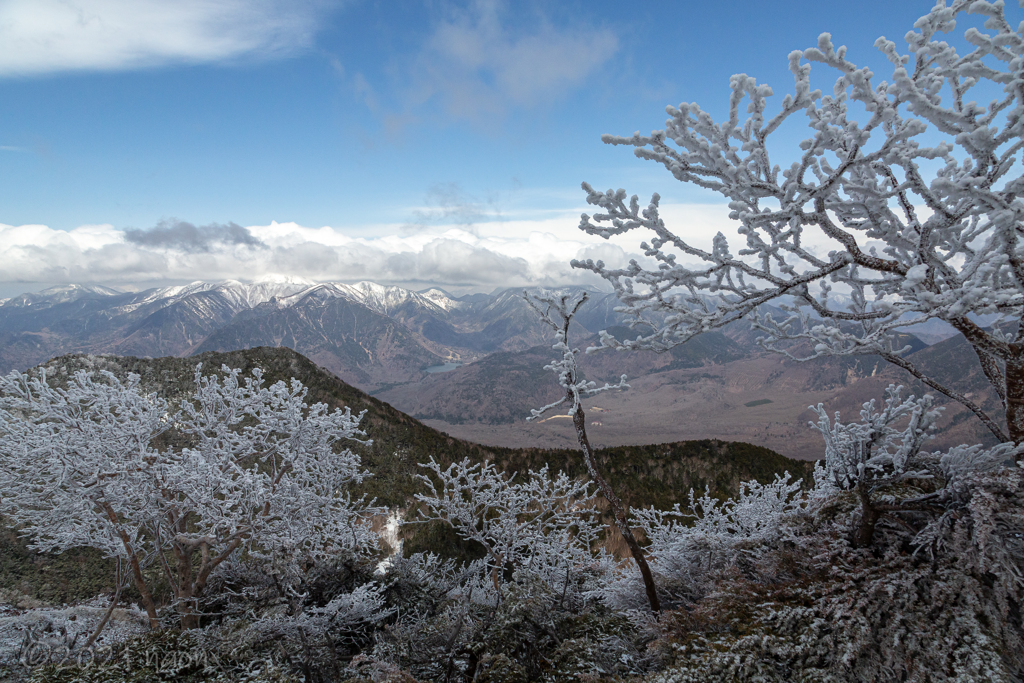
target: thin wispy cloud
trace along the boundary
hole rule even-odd
[[[493,197],[483,201],[467,195],[458,183],[434,183],[427,191],[425,207],[413,209],[415,220],[401,229],[405,233],[413,233],[430,229],[432,225],[447,224],[454,224],[471,233],[476,234],[476,225],[480,223],[499,221],[502,217],[501,212]]]
[[[570,28],[557,27],[542,18],[527,31],[514,31],[506,19],[512,10],[496,0],[482,0],[473,4],[471,8],[436,27],[418,61],[422,67],[419,86],[426,95],[440,98],[451,115],[471,119],[498,114],[507,106],[530,106],[562,97],[566,92],[579,86],[601,65],[613,56],[619,44],[612,31],[578,25]]]
[[[327,0],[110,0],[5,0],[0,7],[0,76],[21,76],[70,71],[98,71],[127,70],[172,64],[221,62],[242,59],[266,59],[289,55],[310,47],[320,18],[331,8]]]
[[[512,21],[524,7],[499,0],[478,0],[465,7],[449,7],[445,17],[434,24],[419,49],[409,56],[402,78],[390,87],[404,102],[397,108],[420,113],[424,106],[448,118],[479,123],[492,122],[514,109],[531,108],[563,99],[579,88],[616,54],[620,43],[612,30],[578,22],[571,26],[558,25],[544,15],[542,6],[532,9],[537,14],[533,22]],[[362,73],[356,73],[352,80],[354,94],[374,113],[382,114],[381,89],[373,86]]]

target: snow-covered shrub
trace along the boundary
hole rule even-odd
[[[243,381],[236,370],[224,367],[222,377],[202,375],[197,365],[194,394],[182,400],[180,412],[172,413],[167,403],[154,394],[144,393],[135,374],[124,383],[107,371],[95,377],[84,371],[74,374],[66,388],[51,388],[44,372],[34,377],[15,372],[0,380],[0,511],[32,539],[35,550],[54,551],[86,546],[126,561],[153,627],[159,624],[155,601],[143,571],[149,565],[159,566],[172,592],[182,627],[196,627],[200,620],[195,608],[213,572],[236,552],[268,559],[280,553],[317,562],[341,551],[364,552],[375,549],[376,539],[365,520],[373,511],[363,500],[351,500],[347,488],[366,477],[357,454],[340,446],[343,441],[359,439],[358,418],[347,410],[330,412],[325,404],[305,405],[306,389],[297,381],[265,387],[259,369]],[[168,443],[158,443],[169,431],[178,437]]]
[[[137,608],[125,605],[116,605],[112,610],[109,596],[102,596],[74,605],[43,607],[22,610],[11,606],[0,606],[0,680],[6,680],[7,675],[27,674],[32,668],[69,659],[75,661],[100,657],[114,645],[148,631],[148,620],[145,613]],[[102,621],[104,628],[91,643],[90,638]]]
[[[431,613],[412,619],[402,618],[382,632],[374,651],[353,661],[353,667],[369,676],[375,671],[402,671],[418,680],[441,681],[557,681],[600,678],[642,673],[650,658],[643,651],[641,635],[629,619],[594,601],[571,603],[564,590],[560,591],[534,574],[518,573],[505,587],[503,601],[497,605],[488,605],[460,597],[443,602]]]
[[[669,604],[695,601],[713,589],[713,581],[721,576],[724,569],[742,561],[749,563],[757,557],[760,548],[779,539],[787,516],[802,509],[801,480],[794,481],[787,472],[768,485],[752,481],[741,483],[738,496],[722,501],[711,496],[708,489],[698,499],[691,488],[689,495],[689,509],[685,512],[678,503],[671,510],[633,509],[633,524],[647,537],[651,568],[658,580],[658,584]],[[616,569],[613,579],[594,592],[619,609],[641,609],[646,598],[638,591],[640,585],[631,564]]]
[[[898,387],[890,387],[884,409],[867,402],[858,423],[831,422],[820,408],[818,428],[826,439],[826,460],[816,470],[816,488],[804,494],[782,477],[770,486],[744,490],[738,498],[724,502],[691,496],[691,526],[680,511],[642,511],[640,525],[652,540],[652,568],[684,579],[686,605],[655,626],[661,633],[655,648],[672,663],[651,681],[758,681],[1017,681],[1024,672],[1024,470],[1010,459],[1022,450],[1008,443],[990,449],[963,446],[931,454],[921,449],[938,414],[928,397],[900,400]],[[865,503],[879,531],[861,543]]]
[[[307,679],[287,663],[276,660],[268,654],[263,658],[252,657],[247,653],[235,653],[219,649],[200,628],[181,632],[168,629],[163,629],[119,643],[99,659],[66,662],[35,668],[27,679],[28,683],[205,683],[217,681],[225,683],[299,683]]]
[[[1012,460],[1023,450],[1012,445],[957,447],[944,452],[926,452],[923,447],[939,414],[928,397],[901,399],[899,388],[890,386],[884,407],[865,402],[859,423],[831,422],[820,408],[818,428],[826,440],[826,459],[816,467],[815,488],[805,492],[786,475],[769,484],[744,483],[738,496],[724,501],[690,492],[688,509],[634,511],[635,525],[648,537],[651,567],[668,604],[677,607],[657,621],[636,619],[644,630],[658,634],[651,650],[667,663],[665,670],[647,679],[655,681],[1017,681],[1024,675],[1024,470]],[[645,602],[631,565],[621,565],[615,579],[595,591],[606,603],[640,616]],[[863,526],[865,500],[877,530],[865,544],[857,534]]]
[[[215,628],[207,629],[207,638],[217,643],[217,650],[248,654],[252,658],[259,658],[267,652],[277,660],[296,662],[299,670],[325,672],[343,668],[351,658],[373,643],[374,636],[380,624],[391,617],[395,610],[386,608],[384,585],[372,582],[357,587],[350,592],[339,594],[323,606],[304,604],[303,596],[297,596],[299,604],[293,611],[269,611],[255,620],[229,620]]]
[[[212,621],[204,630],[205,642],[217,652],[226,652],[239,659],[263,660],[269,658],[293,672],[314,680],[324,676],[328,681],[354,657],[372,645],[377,631],[400,609],[392,603],[392,588],[376,570],[375,558],[352,554],[338,556],[305,570],[285,562],[269,565],[263,562],[237,561],[222,567],[211,586],[210,596],[200,605]]]
[[[888,546],[880,556],[850,548],[840,527],[829,534],[828,523],[805,526],[811,533],[800,550],[780,547],[771,550],[797,562],[802,575],[779,583],[722,577],[716,591],[688,608],[666,615],[659,626],[663,634],[656,646],[670,662],[665,671],[648,679],[659,683],[701,681],[820,681],[857,683],[863,681],[1016,681],[1024,669],[1018,595],[1012,598],[991,582],[991,576],[964,568],[955,554],[932,558]]]
[[[602,528],[589,484],[572,480],[563,472],[552,478],[545,469],[519,477],[500,473],[492,463],[473,464],[465,460],[444,468],[432,460],[423,466],[431,472],[421,477],[429,492],[418,496],[423,520],[444,521],[462,538],[480,546],[484,557],[461,564],[427,552],[394,561],[381,578],[390,604],[398,609],[393,622],[378,632],[376,647],[353,660],[351,666],[363,676],[384,680],[399,670],[420,680],[563,680],[566,675],[595,676],[639,671],[640,656],[634,642],[636,632],[630,621],[611,611],[592,595],[606,578],[609,564],[605,556],[590,549]]]
[[[816,493],[824,496],[835,491],[853,491],[860,503],[860,516],[852,532],[853,543],[864,548],[872,543],[876,524],[881,520],[902,525],[919,525],[922,519],[929,521],[937,511],[946,519],[969,503],[976,484],[1024,452],[1024,446],[1005,443],[987,449],[980,446],[957,446],[944,453],[922,451],[923,446],[932,435],[940,409],[933,407],[932,396],[900,398],[902,387],[889,385],[883,408],[877,408],[874,399],[863,405],[860,422],[843,424],[837,414],[833,424],[820,403],[816,408],[820,420],[814,427],[823,435],[825,442],[825,462],[815,467]],[[916,542],[921,543],[936,533],[930,526]]]
[[[562,472],[552,478],[544,467],[538,472],[529,471],[520,481],[497,470],[493,463],[473,464],[467,459],[443,469],[432,458],[425,466],[434,476],[419,475],[429,492],[415,496],[425,506],[421,511],[423,520],[438,520],[449,524],[462,538],[479,544],[485,552],[484,558],[468,565],[465,581],[473,590],[473,600],[480,602],[501,602],[505,585],[514,570],[537,577],[552,586],[568,586],[572,574],[592,562],[591,545],[602,529],[589,483],[574,481]]]
[[[408,558],[396,557],[393,563],[386,568],[385,575],[389,583],[396,585],[408,585],[418,591],[439,601],[443,601],[460,593],[465,582],[466,570],[453,560],[445,559],[434,553],[415,553]]]

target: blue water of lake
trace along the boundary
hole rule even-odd
[[[425,368],[425,371],[429,373],[437,373],[448,372],[458,368],[463,364],[460,363],[449,362],[441,365],[438,365]]]

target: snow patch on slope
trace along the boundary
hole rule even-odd
[[[448,293],[443,290],[436,288],[432,288],[419,292],[419,295],[425,298],[446,311],[465,309],[471,307],[470,303],[452,299]]]
[[[382,285],[367,281],[350,284],[333,282],[317,283],[302,278],[279,275],[270,275],[251,282],[228,280],[214,282],[196,281],[188,284],[163,287],[141,292],[116,309],[120,314],[128,313],[146,307],[156,311],[196,295],[207,294],[216,296],[230,309],[236,313],[270,302],[279,308],[288,308],[311,297],[321,302],[331,298],[341,298],[361,304],[382,315],[390,316],[400,307],[410,302],[442,316],[451,310],[466,308],[469,304],[451,299],[443,290],[432,289],[419,293],[397,286]],[[26,294],[6,301],[6,305],[31,306],[44,302],[49,305],[75,299],[88,293],[106,295],[123,294],[116,290],[94,286],[69,285],[54,288],[35,294]]]
[[[442,313],[451,310],[420,294],[398,286],[388,286],[366,281],[353,284],[335,283],[323,283],[277,299],[275,303],[280,308],[290,307],[311,297],[321,301],[330,298],[341,298],[361,304],[382,315],[389,316],[398,308],[408,302],[413,302],[429,310]]]

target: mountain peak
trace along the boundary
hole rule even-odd
[[[91,293],[105,295],[114,295],[122,293],[118,290],[100,285],[91,285],[70,284],[54,286],[42,291],[40,294],[45,294],[49,295],[62,293],[73,292]]]
[[[252,281],[252,284],[269,284],[292,285],[300,285],[308,287],[316,285],[318,283],[305,278],[276,273],[271,273],[262,276]]]
[[[36,293],[26,293],[18,296],[3,300],[0,305],[5,305],[18,307],[33,306],[47,307],[76,300],[89,295],[105,297],[123,294],[119,290],[99,285],[68,284],[51,287]]]
[[[453,298],[445,291],[439,288],[430,288],[417,293],[422,297],[433,303],[446,311],[469,307],[469,303],[457,300]]]

